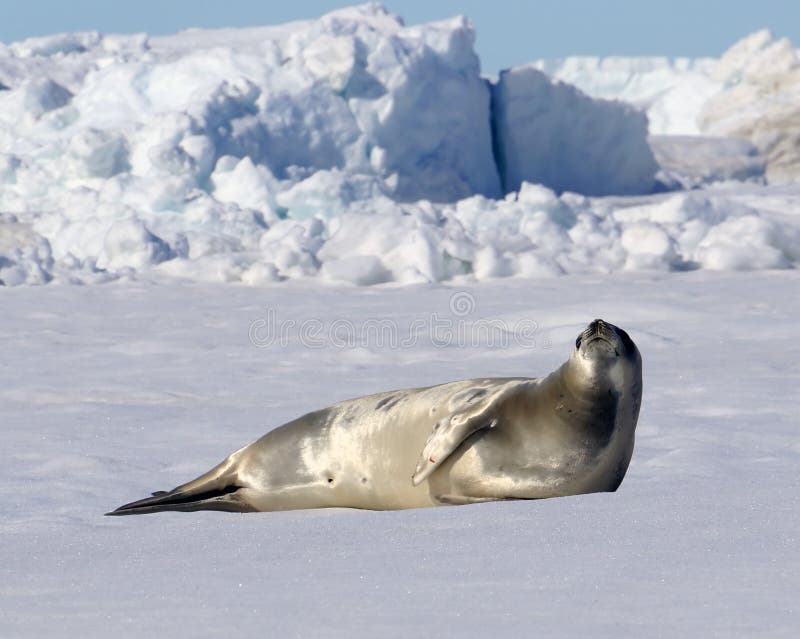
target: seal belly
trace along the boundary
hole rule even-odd
[[[243,451],[248,461],[244,465],[247,479],[260,489],[252,492],[256,507],[263,510],[279,509],[281,504],[302,502],[304,507],[349,507],[373,509],[398,509],[441,505],[440,490],[427,480],[416,486],[411,480],[418,458],[437,422],[452,411],[453,399],[474,390],[475,397],[480,397],[482,391],[508,384],[509,378],[497,379],[467,380],[430,387],[388,392],[345,401],[324,410],[311,413],[272,431]]]
[[[304,507],[348,507],[374,509],[393,509],[422,507],[436,505],[426,485],[414,486],[411,479],[417,458],[441,410],[440,403],[450,395],[441,386],[386,393],[345,401],[324,410],[311,413],[272,431],[243,450],[242,471],[246,483],[258,488],[252,498],[260,510],[275,510],[302,502]]]

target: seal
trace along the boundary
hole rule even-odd
[[[303,416],[273,430],[233,454],[215,468],[186,484],[119,507],[108,515],[123,515],[169,511],[215,510],[244,512],[336,507],[387,510],[510,499],[536,499],[616,490],[623,480],[631,458],[642,393],[642,362],[638,349],[625,331],[597,318],[578,337],[567,362],[545,378],[495,378],[460,381],[430,387],[388,392],[345,401]]]

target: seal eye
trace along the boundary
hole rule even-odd
[[[582,341],[582,335],[579,335],[576,340],[575,345],[576,345],[576,349],[579,349]]]

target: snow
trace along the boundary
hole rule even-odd
[[[251,209],[235,212],[210,206],[202,199],[187,203],[181,216],[163,211],[161,216],[120,215],[115,205],[85,198],[82,218],[69,225],[60,218],[38,217],[32,222],[0,221],[0,279],[6,284],[57,282],[100,282],[122,277],[167,282],[175,278],[199,281],[242,281],[256,285],[278,280],[319,278],[368,285],[385,282],[466,282],[508,277],[536,277],[575,273],[606,273],[622,270],[653,269],[680,270],[700,268],[746,270],[769,268],[795,268],[798,262],[800,186],[781,188],[728,182],[705,189],[632,198],[585,198],[568,192],[559,196],[543,186],[523,182],[519,191],[500,201],[478,196],[439,206],[424,201],[402,205],[384,197],[351,201],[353,190],[344,186],[340,175],[318,172],[306,185],[283,193],[278,202],[298,216],[268,219],[262,212]],[[246,158],[227,174],[226,189],[245,184],[257,171]],[[644,261],[638,239],[646,228],[653,242]],[[100,221],[105,213],[113,220],[107,230]],[[137,197],[149,197],[143,184]],[[157,197],[169,198],[168,190]]]
[[[8,287],[23,284],[38,284],[47,283],[51,278],[50,271],[53,266],[53,261],[50,246],[45,239],[33,232],[28,225],[19,223],[14,216],[0,216],[0,282]]]
[[[0,384],[4,442],[0,608],[0,635],[13,637],[182,635],[263,634],[282,636],[528,635],[617,637],[621,634],[793,637],[798,627],[798,448],[796,431],[798,272],[696,273],[625,273],[532,280],[500,280],[471,285],[346,288],[295,282],[259,289],[218,284],[153,285],[135,281],[83,287],[57,286],[2,288],[4,353]],[[645,392],[632,464],[619,492],[547,500],[390,512],[324,510],[238,515],[212,512],[119,518],[101,516],[113,506],[194,477],[240,446],[290,418],[346,397],[479,375],[539,375],[563,362],[579,329],[597,315],[627,328],[643,353]],[[536,321],[534,340],[490,346],[434,345],[426,328],[396,349],[369,343],[343,349],[327,338],[316,348],[303,347],[288,321],[320,320],[324,337],[337,319],[358,327],[371,320],[392,320],[404,338],[434,314],[454,320]],[[252,327],[271,313],[288,328],[285,343],[254,345]]]
[[[501,73],[493,89],[495,144],[499,168],[506,192],[517,191],[523,181],[546,185],[558,192],[571,191],[588,195],[639,194],[652,192],[657,165],[647,141],[647,118],[632,107],[616,101],[595,100],[568,84],[551,81],[546,74],[532,67],[518,67]]]
[[[463,17],[419,27],[404,27],[399,19],[375,4],[335,12],[315,21],[259,29],[198,31],[157,38],[97,36],[75,49],[17,43],[0,62],[0,76],[11,88],[0,99],[10,130],[5,131],[15,149],[39,141],[28,162],[56,154],[67,139],[95,129],[128,139],[132,173],[153,178],[179,171],[191,179],[185,188],[201,186],[219,159],[248,156],[280,180],[298,181],[317,170],[338,168],[354,174],[365,173],[394,182],[390,188],[396,198],[450,200],[476,193],[495,196],[499,187],[491,156],[488,90],[480,77],[472,27]],[[40,66],[48,76],[63,77],[63,66],[77,67],[82,61],[83,69],[65,88],[48,78],[30,83],[26,78]],[[61,106],[59,116],[40,123],[43,115]],[[50,170],[57,176],[63,167],[56,161]],[[10,128],[21,119],[28,125],[20,130]]]

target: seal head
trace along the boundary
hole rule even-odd
[[[641,356],[636,346],[626,331],[601,319],[594,319],[577,338],[575,343],[576,347],[571,356],[570,362],[578,375],[583,377],[582,382],[590,387],[601,387],[609,384],[619,391],[629,386],[638,385],[641,389]]]

